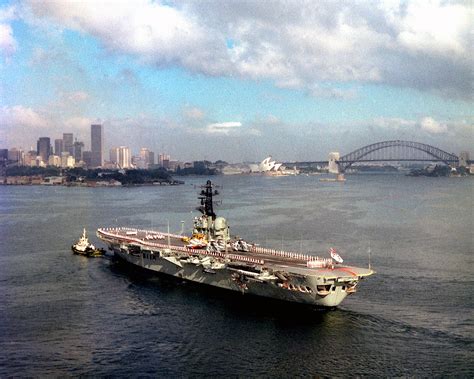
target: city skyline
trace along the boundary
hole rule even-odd
[[[103,155],[112,147],[127,144],[134,152],[145,146],[154,151],[168,153],[183,160],[222,159],[232,162],[257,161],[270,154],[281,161],[325,159],[330,151],[345,153],[374,142],[397,139],[424,142],[455,153],[473,148],[472,85],[472,57],[469,53],[470,14],[468,5],[444,2],[390,4],[386,3],[320,3],[317,8],[310,2],[225,2],[154,2],[143,0],[133,4],[84,1],[78,3],[1,1],[0,6],[0,36],[1,62],[0,147],[29,149],[39,137],[49,136],[53,142],[66,131],[87,144],[90,125],[98,123],[106,129]]]

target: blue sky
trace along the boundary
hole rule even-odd
[[[141,0],[134,2],[97,2],[84,0],[71,2],[4,1],[0,3],[0,147],[30,147],[41,135],[59,139],[63,132],[72,132],[88,146],[90,123],[99,121],[104,124],[107,148],[118,145],[129,145],[136,153],[141,146],[172,154],[175,159],[224,159],[230,161],[260,160],[269,153],[279,160],[323,159],[333,150],[344,152],[384,139],[406,139],[433,144],[448,151],[473,150],[472,88],[472,58],[469,52],[470,8],[454,2],[416,2],[318,3],[302,1],[244,1],[220,2],[168,1],[164,3]]]

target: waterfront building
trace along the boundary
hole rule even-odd
[[[17,162],[17,165],[21,165],[20,166],[24,164],[24,154],[23,150],[15,148],[13,148],[8,151],[8,160],[13,162]]]
[[[175,160],[169,160],[168,163],[168,169],[172,171],[176,171],[180,163],[179,161]]]
[[[50,155],[48,161],[48,165],[51,166],[60,167],[61,165],[61,157],[56,155]]]
[[[100,124],[91,124],[91,154],[92,152],[91,161],[91,167],[101,167],[103,164],[103,143],[104,145],[103,136],[103,126]]]
[[[36,158],[31,161],[31,167],[46,167],[47,163],[47,161],[45,162],[40,155],[37,155]]]
[[[248,170],[251,172],[259,173],[270,176],[295,175],[299,173],[296,169],[287,169],[282,163],[278,163],[273,160],[271,156],[269,156],[258,164],[251,164],[247,166],[244,170]],[[215,168],[219,169],[222,171],[225,166],[228,166],[226,162],[218,161],[216,164]],[[225,170],[226,174],[235,174],[240,172],[241,168],[235,169],[227,168],[229,169]],[[211,165],[207,168],[213,168]]]
[[[64,168],[73,168],[75,165],[75,161],[74,157],[69,154],[69,152],[65,152],[67,151],[61,153],[61,167]]]
[[[69,153],[72,157],[74,154],[74,146],[73,133],[63,133],[63,147],[62,152],[64,151]]]
[[[50,137],[40,137],[37,142],[37,156],[40,156],[42,161],[46,164],[51,153]]]
[[[69,156],[67,159],[66,166],[68,168],[74,168],[75,166],[75,160],[73,156]]]
[[[24,158],[23,165],[28,166],[32,166],[32,162],[33,162],[36,160],[37,152],[33,150],[29,150],[24,156]],[[33,165],[34,167],[34,164]]]
[[[50,177],[45,177],[41,183],[41,185],[60,185],[64,183],[65,179],[65,177],[59,176],[48,176]]]
[[[132,160],[131,160],[133,168],[134,167],[140,169],[145,169],[149,168],[147,167],[145,159],[142,156],[138,155],[134,155],[136,156],[132,156]]]

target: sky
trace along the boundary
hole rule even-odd
[[[473,11],[468,1],[318,1],[228,0],[105,1],[93,0],[43,1],[0,1],[0,148],[36,146],[38,137],[61,138],[63,132],[71,132],[90,149],[90,125],[97,122],[104,125],[106,151],[113,146],[128,145],[135,154],[142,146],[179,160],[222,159],[230,162],[259,161],[269,154],[279,161],[325,160],[332,150],[343,154],[375,142],[397,139],[426,143],[457,154],[464,149],[474,154],[473,77],[472,31]]]

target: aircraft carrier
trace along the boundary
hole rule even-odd
[[[355,293],[361,280],[375,272],[369,268],[362,268],[343,265],[342,259],[334,249],[330,249],[328,258],[321,258],[313,255],[265,248],[231,236],[229,227],[225,218],[219,217],[214,213],[213,197],[219,193],[210,180],[204,185],[199,194],[201,216],[194,219],[193,232],[191,236],[178,235],[162,231],[146,230],[124,227],[106,227],[97,229],[97,236],[107,244],[116,257],[130,264],[155,272],[170,275],[181,279],[248,294],[286,301],[324,307],[336,307],[348,296]]]

